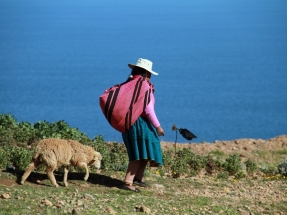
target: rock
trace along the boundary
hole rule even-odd
[[[239,208],[238,211],[239,211],[241,215],[250,215],[250,212],[245,210],[241,208]]]
[[[42,199],[41,202],[43,204],[47,206],[53,206],[52,202],[50,202],[50,201],[46,199]]]
[[[11,198],[10,194],[6,193],[5,193],[1,195],[1,198],[6,199],[10,199]]]
[[[163,185],[159,184],[153,184],[152,187],[160,189],[164,189],[165,187]]]
[[[82,206],[84,204],[83,201],[79,200],[77,202],[77,206]]]
[[[65,204],[65,202],[63,201],[58,201],[58,204],[61,204],[63,207]]]
[[[54,206],[57,208],[60,208],[64,206],[58,203]]]
[[[241,211],[241,213],[239,214],[244,215],[249,215],[251,214],[247,211]]]
[[[72,210],[72,214],[80,214],[80,210],[77,208],[76,208]]]
[[[230,193],[231,192],[229,188],[224,188],[224,192],[226,193]]]
[[[151,211],[151,209],[144,206],[140,206],[138,209],[138,211],[143,212],[149,214]]]
[[[107,212],[110,214],[116,214],[116,210],[115,212],[112,208],[107,208],[106,211]]]
[[[95,199],[92,195],[88,194],[84,194],[84,198],[90,200],[94,200]]]

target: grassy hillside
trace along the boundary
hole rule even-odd
[[[192,143],[173,144],[161,142],[165,166],[158,168],[147,168],[145,180],[150,186],[146,188],[140,188],[142,192],[140,194],[120,189],[127,165],[127,155],[123,143],[115,143],[105,142],[102,136],[98,136],[91,139],[76,128],[72,128],[63,121],[51,123],[43,121],[33,124],[25,122],[18,122],[13,116],[2,114],[0,120],[0,214],[113,214],[137,214],[141,212],[149,214],[284,214],[287,210],[287,163],[285,159],[287,155],[287,136],[283,135],[266,140],[245,139],[196,144]],[[42,166],[32,173],[24,185],[18,185],[19,181],[31,159],[35,147],[39,140],[51,137],[72,139],[93,147],[103,155],[102,170],[91,169],[91,173],[87,182],[83,181],[84,174],[82,169],[71,168],[68,177],[69,187],[64,187],[61,168],[55,173],[59,188],[52,187]]]

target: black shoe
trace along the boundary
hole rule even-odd
[[[136,179],[134,179],[133,184],[143,187],[148,187],[148,185],[146,183]]]
[[[138,193],[142,192],[137,188],[133,189],[132,189],[127,186],[128,185],[124,185],[123,184],[122,189],[132,191]]]

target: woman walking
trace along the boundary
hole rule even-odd
[[[146,59],[139,58],[136,64],[127,64],[132,70],[127,82],[141,78],[143,78],[148,84],[151,90],[149,95],[148,102],[144,99],[138,100],[134,108],[142,108],[142,112],[140,116],[130,128],[126,132],[122,133],[123,140],[127,150],[129,159],[129,162],[124,181],[123,189],[124,189],[136,192],[140,192],[140,190],[134,186],[137,185],[143,187],[149,186],[143,181],[144,172],[146,167],[149,161],[151,167],[157,167],[163,165],[162,155],[159,137],[164,135],[164,131],[159,122],[155,113],[154,108],[155,101],[154,94],[154,90],[153,86],[150,82],[151,75],[159,75],[152,70],[152,62]]]

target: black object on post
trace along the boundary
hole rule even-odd
[[[193,133],[188,130],[184,128],[183,129],[181,128],[179,129],[177,129],[182,136],[186,139],[188,140],[192,140],[193,138],[197,138]]]
[[[180,128],[178,129],[175,124],[171,127],[173,128],[171,129],[176,131],[176,138],[174,146],[175,148],[175,152],[176,154],[176,149],[177,135],[177,131],[179,131],[179,132],[184,138],[188,140],[192,140],[193,138],[197,138],[196,135],[195,135],[190,131],[189,130],[184,128]]]

